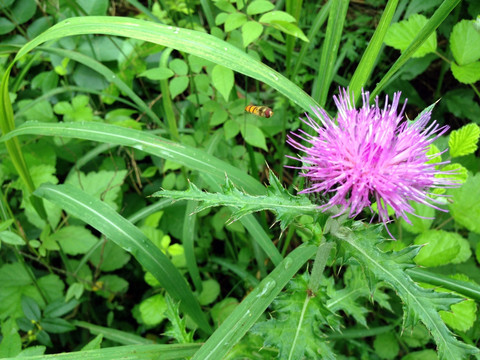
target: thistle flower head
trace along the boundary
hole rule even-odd
[[[433,120],[430,124],[431,111],[424,111],[415,122],[410,122],[403,118],[404,107],[398,110],[400,92],[395,93],[390,105],[387,97],[383,109],[379,107],[377,96],[374,105],[369,105],[369,93],[363,93],[363,106],[357,110],[353,104],[347,89],[343,89],[338,97],[333,97],[339,113],[334,120],[322,108],[312,109],[317,118],[318,122],[307,115],[307,119],[303,121],[314,130],[315,134],[311,135],[301,129],[287,137],[287,143],[306,154],[302,158],[293,158],[302,161],[301,175],[308,179],[306,188],[300,193],[321,193],[330,196],[328,202],[320,207],[324,211],[336,205],[340,206],[340,215],[348,211],[351,218],[357,215],[365,208],[370,207],[376,201],[380,220],[385,224],[389,221],[387,205],[392,208],[396,216],[403,218],[410,224],[407,214],[414,214],[414,210],[410,204],[411,200],[445,211],[435,206],[438,200],[429,196],[428,189],[436,187],[453,187],[457,185],[447,176],[440,177],[437,175],[451,175],[451,172],[437,170],[436,166],[448,163],[446,162],[432,164],[428,161],[440,154],[426,155],[432,143],[448,130],[448,126],[440,126]]]

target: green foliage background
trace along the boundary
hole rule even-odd
[[[49,354],[62,353],[58,358],[99,358],[290,359],[313,358],[336,359],[464,359],[478,355],[479,324],[476,305],[480,298],[480,165],[478,150],[480,115],[478,82],[480,78],[480,7],[476,1],[371,1],[362,4],[348,1],[242,0],[70,1],[0,0],[0,70],[1,187],[0,198],[0,358],[49,359]],[[431,154],[450,148],[431,162],[452,161],[444,169],[456,169],[461,188],[448,190],[447,213],[413,203],[420,217],[412,219],[413,226],[397,219],[388,226],[397,240],[392,242],[382,226],[362,221],[373,214],[356,219],[334,218],[315,209],[320,199],[295,194],[304,184],[287,156],[295,154],[285,145],[286,134],[305,125],[297,118],[317,105],[335,115],[332,94],[347,86],[358,102],[363,88],[382,98],[399,90],[408,101],[406,115],[413,119],[424,110],[433,110],[433,117],[453,130],[438,141]],[[263,119],[243,111],[250,104],[269,106],[275,115]]]

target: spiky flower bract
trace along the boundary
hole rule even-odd
[[[371,209],[372,202],[376,202],[380,220],[385,224],[389,221],[387,205],[395,212],[396,217],[404,218],[410,224],[407,214],[414,214],[414,210],[410,204],[411,200],[445,211],[433,204],[441,202],[436,198],[430,196],[429,189],[437,187],[452,187],[457,186],[449,176],[451,172],[438,170],[438,166],[448,162],[429,163],[430,160],[440,154],[426,155],[432,143],[448,130],[448,126],[440,126],[434,121],[430,122],[431,111],[425,111],[414,122],[408,121],[403,116],[405,105],[399,110],[400,91],[394,94],[393,101],[389,105],[387,96],[383,110],[379,105],[377,96],[374,104],[370,105],[369,92],[362,93],[363,107],[356,109],[347,89],[343,89],[338,97],[333,97],[338,110],[337,119],[332,119],[325,110],[318,108],[312,110],[318,119],[317,121],[308,116],[304,122],[316,132],[312,135],[305,131],[301,130],[288,136],[287,143],[306,154],[301,159],[290,157],[302,161],[301,175],[307,178],[307,187],[299,193],[319,193],[330,196],[329,201],[319,207],[325,211],[337,205],[341,208],[339,215],[349,211],[349,216],[354,217],[367,207]]]

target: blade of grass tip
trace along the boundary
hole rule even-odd
[[[328,16],[330,7],[333,1],[334,0],[330,0],[322,6],[320,10],[317,14],[307,35],[309,42],[302,42],[301,48],[292,73],[291,76],[292,80],[296,76],[300,68],[303,64],[303,61],[308,49],[310,49],[314,42],[313,41],[315,37],[318,33],[321,27],[324,23]]]
[[[104,76],[108,81],[113,83],[135,103],[137,108],[145,113],[158,125],[164,127],[163,123],[160,119],[146,103],[124,82],[112,71],[108,67],[86,55],[76,52],[59,48],[39,47],[43,51],[51,53],[74,60],[86,66]]]
[[[411,43],[399,57],[374,89],[371,95],[371,101],[375,98],[389,81],[394,74],[408,61],[415,52],[429,37],[440,25],[454,8],[455,8],[461,0],[445,0],[439,7],[424,27],[420,31]]]
[[[198,302],[183,277],[167,256],[155,245],[137,228],[105,203],[81,190],[69,185],[42,184],[34,193],[38,196],[46,199],[59,206],[71,215],[77,217],[102,233],[108,238],[133,255],[146,270],[152,273],[169,294],[180,303],[181,309],[197,323],[199,327],[208,333],[212,332],[211,328]]]
[[[302,245],[293,251],[256,287],[249,294],[235,309],[228,317],[210,337],[195,355],[192,360],[213,360],[222,359],[228,352],[245,334],[254,324],[279,293],[303,265],[316,254],[317,247],[312,245]]]
[[[349,89],[350,93],[353,94],[354,103],[356,104],[361,96],[360,91],[365,88],[366,83],[370,76],[378,59],[380,53],[383,46],[383,41],[386,33],[389,27],[396,10],[398,4],[398,0],[389,0],[382,15],[378,25],[352,77],[350,82]]]
[[[242,50],[227,42],[205,33],[151,22],[132,18],[116,17],[89,16],[78,18],[69,18],[53,26],[23,46],[16,55],[14,62],[45,41],[76,35],[93,34],[99,34],[129,37],[158,44],[201,57],[214,63],[219,64],[263,82],[283,94],[298,105],[307,110],[314,106],[319,106],[316,102],[295,84],[279,73],[268,66],[254,59]]]
[[[162,96],[162,101],[170,134],[171,138],[178,143],[180,140],[175,114],[173,108],[173,104],[169,90],[168,79],[160,80],[160,85]],[[167,64],[171,53],[174,50],[171,48],[166,48],[163,52],[160,58],[160,62],[159,63],[160,67],[168,68]]]
[[[325,39],[322,46],[320,63],[314,83],[312,94],[312,96],[320,105],[320,107],[324,107],[326,102],[330,85],[333,78],[333,71],[339,47],[345,19],[348,8],[349,0],[339,0],[333,2],[330,9]]]

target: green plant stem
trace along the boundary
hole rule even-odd
[[[160,80],[160,84],[162,95],[162,100],[168,126],[172,140],[180,143],[180,139],[178,131],[177,124],[173,107],[173,103],[171,99],[168,83],[167,79],[163,80]],[[173,50],[172,48],[168,48],[163,51],[160,60],[160,67],[167,67],[168,62],[170,55]]]

